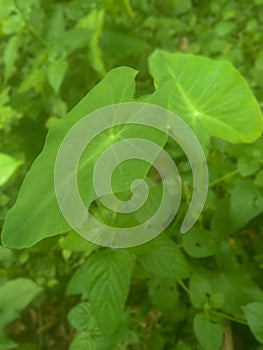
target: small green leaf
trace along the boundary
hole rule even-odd
[[[194,332],[199,342],[205,350],[220,350],[222,345],[223,339],[224,328],[222,324],[213,322],[210,318],[209,320],[206,315],[201,313],[197,313],[194,319],[193,327],[194,325]]]
[[[19,316],[19,312],[27,306],[40,292],[42,289],[29,279],[20,278],[10,281],[8,281],[0,287],[0,332],[4,326],[15,319]]]
[[[242,308],[244,312],[249,325],[249,327],[256,338],[259,342],[263,344],[263,302],[255,302],[247,305],[243,307]]]
[[[246,156],[238,159],[238,163],[237,164],[239,172],[242,176],[246,177],[252,175],[258,171],[260,167],[258,160],[247,156]]]
[[[184,235],[183,236],[183,247],[186,252],[191,256],[197,258],[203,258],[214,255],[216,249],[216,245],[211,233],[210,232],[203,229],[196,228],[192,228],[191,230]]]
[[[159,309],[162,313],[167,314],[173,314],[177,304],[179,301],[179,294],[176,288],[176,284],[175,280],[168,279],[157,276],[149,281],[148,285],[149,291],[149,295],[151,299],[152,304]]]
[[[21,165],[21,162],[20,162],[13,158],[5,154],[1,153],[0,154],[0,186],[3,186],[10,178],[15,172],[17,168]]]
[[[218,309],[222,308],[222,307],[224,304],[224,295],[221,293],[213,293],[211,296],[209,301],[212,308],[214,309]]]
[[[50,84],[56,93],[58,93],[59,89],[64,78],[68,67],[67,61],[64,59],[59,59],[51,62],[48,67],[48,79],[50,83]]]
[[[19,49],[22,43],[21,39],[17,36],[13,36],[8,42],[8,43],[5,48],[3,59],[5,65],[4,76],[6,82],[11,76],[12,76],[16,69],[15,62],[18,56]]]
[[[194,273],[191,278],[189,283],[190,299],[193,306],[197,308],[202,309],[204,306],[208,301],[208,299],[212,292],[212,288],[210,283],[208,279],[205,278],[205,277],[198,273]]]

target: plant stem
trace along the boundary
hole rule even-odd
[[[190,292],[188,288],[185,284],[181,279],[177,279],[178,284],[179,284],[186,293],[189,294]]]
[[[213,181],[209,183],[209,187],[211,187],[225,180],[226,179],[227,179],[239,173],[238,169],[237,169],[233,171]]]
[[[240,318],[236,318],[236,317],[225,314],[225,313],[213,310],[209,310],[209,313],[216,315],[229,320],[240,324],[247,325],[249,324],[244,320]]]
[[[208,313],[216,315],[220,317],[237,323],[242,324],[247,326],[248,325],[247,321],[240,318],[237,318],[233,316],[229,315],[219,311],[211,310],[213,309],[207,309]],[[188,294],[190,293],[189,289],[181,279],[177,279],[178,284],[181,286],[184,291]]]

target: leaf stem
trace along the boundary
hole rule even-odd
[[[239,169],[237,169],[233,171],[213,181],[209,183],[209,187],[211,187],[235,175],[240,172],[237,170]]]
[[[245,325],[247,326],[248,324],[246,320],[239,318],[226,314],[223,312],[213,310],[209,308],[210,309],[207,309],[208,314],[213,314],[225,319],[241,324]],[[181,279],[177,279],[177,281],[178,283],[187,294],[191,294],[190,293],[189,289]]]
[[[247,326],[249,324],[244,320],[243,319],[228,315],[222,312],[209,309],[209,313],[216,315],[229,320],[237,323],[242,324]]]
[[[182,280],[183,279],[177,279],[177,281],[178,283],[187,294],[191,294],[190,293],[189,289],[186,285]]]

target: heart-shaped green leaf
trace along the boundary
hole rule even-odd
[[[135,89],[134,77],[137,72],[130,68],[121,67],[111,71],[93,90],[89,92],[73,110],[63,119],[52,126],[49,133],[42,153],[34,163],[27,175],[21,188],[16,204],[9,212],[6,219],[2,234],[2,241],[5,246],[19,248],[31,246],[45,237],[65,232],[71,229],[65,220],[58,206],[54,186],[54,170],[57,153],[64,137],[74,124],[92,111],[111,104],[128,101],[132,100]],[[105,148],[105,144],[109,147],[109,140],[104,138],[102,143],[98,146],[97,142],[87,155],[86,162],[91,166],[98,154]],[[86,204],[90,204],[94,197],[94,190],[89,196]],[[83,186],[89,188],[87,184],[87,177],[83,176],[85,184]],[[92,182],[92,171],[89,175]]]
[[[176,54],[170,53],[160,50],[156,50],[150,57],[149,62],[150,70],[155,80],[156,87],[167,85],[167,91],[169,91],[169,101],[168,108],[186,121],[196,134],[203,139],[210,136],[214,136],[233,143],[244,142],[252,142],[258,138],[261,134],[263,129],[263,118],[258,104],[245,80],[241,76],[237,70],[229,63],[224,61],[217,61],[204,57],[185,54]]]

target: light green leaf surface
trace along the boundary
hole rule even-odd
[[[76,122],[85,116],[90,112],[107,105],[120,102],[131,101],[134,93],[135,87],[134,77],[136,73],[133,69],[127,68],[118,68],[108,73],[106,77],[91,91],[84,97],[81,101],[64,119],[52,126],[49,133],[43,150],[41,154],[34,163],[27,175],[21,188],[16,204],[9,212],[3,229],[2,238],[3,245],[19,248],[31,246],[45,237],[69,231],[69,227],[61,213],[56,200],[54,188],[54,169],[57,152],[65,135]],[[100,147],[94,148],[89,152],[86,160],[90,165],[100,150],[105,148],[103,142]],[[84,187],[87,187],[87,177],[85,172],[84,177]],[[88,201],[89,204],[95,197],[90,194]],[[108,139],[104,139],[105,144],[109,145]]]
[[[173,54],[160,50],[156,50],[150,57],[149,62],[150,70],[155,80],[155,85],[158,87],[164,84],[168,84],[171,91],[169,103],[169,108],[177,115],[185,120],[197,135],[203,138],[206,136],[214,136],[233,143],[244,142],[252,142],[258,138],[261,134],[263,129],[263,118],[258,104],[246,82],[230,63],[223,61],[215,61],[205,57],[183,54]]]

